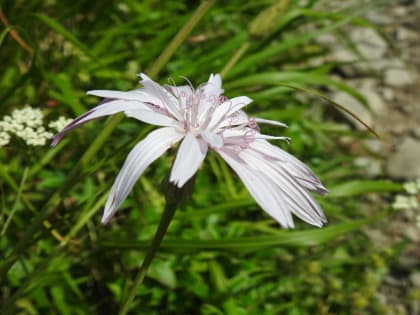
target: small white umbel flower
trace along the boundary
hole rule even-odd
[[[320,227],[327,221],[320,207],[308,192],[310,191],[322,194],[328,192],[320,181],[307,166],[291,155],[266,141],[272,139],[289,140],[283,137],[276,137],[260,134],[257,123],[265,123],[285,127],[281,122],[248,117],[242,109],[253,100],[245,96],[236,97],[230,99],[223,95],[220,75],[210,75],[209,81],[194,89],[190,86],[160,86],[144,74],[140,74],[142,88],[130,91],[95,90],[86,93],[105,98],[104,102],[73,121],[54,137],[52,145],[56,145],[67,132],[93,119],[122,112],[129,117],[161,127],[151,132],[131,150],[114,183],[105,206],[102,223],[107,223],[126,198],[136,182],[146,168],[172,146],[181,141],[171,172],[169,179],[176,187],[181,187],[196,173],[203,161],[209,148],[217,152],[231,167],[238,175],[256,201],[264,210],[284,227],[294,227],[292,213],[308,223]]]

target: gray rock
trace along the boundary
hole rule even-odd
[[[390,68],[385,71],[385,83],[390,86],[396,87],[400,87],[412,84],[414,83],[414,79],[412,74],[407,70],[403,69],[398,69]]]
[[[381,140],[375,139],[365,139],[367,140],[363,140],[365,147],[369,152],[380,155],[383,155],[385,150],[384,146]]]
[[[364,28],[360,28],[362,29],[357,29],[351,32],[350,36],[359,51],[366,59],[371,60],[375,60],[383,57],[387,50],[388,46],[386,42],[382,38],[379,34],[372,29]]]
[[[418,139],[420,139],[420,126],[414,126],[412,129],[413,135]]]
[[[382,174],[382,167],[381,162],[380,160],[369,157],[359,157],[354,160],[355,165],[364,169],[368,177],[374,177],[378,176]]]
[[[415,286],[420,288],[420,272],[413,272],[412,274],[411,272],[410,279],[411,283]]]
[[[366,70],[367,69],[373,69],[377,71],[381,71],[385,70],[389,68],[396,68],[401,69],[405,66],[401,59],[397,58],[381,58],[383,59],[371,60],[365,65]]]
[[[369,104],[370,108],[375,115],[375,116],[379,115],[385,111],[386,107],[386,106],[383,100],[380,95],[376,92],[376,87],[372,84],[362,84],[362,87],[360,88],[360,92],[364,95]]]
[[[380,13],[376,8],[373,10],[369,10],[371,11],[367,12],[366,17],[367,19],[375,24],[380,25],[386,25],[392,23],[392,19],[390,16]]]
[[[372,115],[368,109],[357,100],[345,92],[340,91],[335,93],[332,97],[334,101],[348,109],[356,115],[362,120],[369,125],[372,125],[373,120]],[[343,113],[358,129],[362,130],[367,129],[363,125],[347,113]]]
[[[399,41],[415,40],[417,37],[418,36],[417,33],[410,30],[404,27],[398,27],[396,31],[396,36]]]
[[[412,242],[416,243],[420,242],[420,230],[415,226],[406,226],[402,231],[404,236],[409,240]],[[419,285],[420,287],[420,283],[419,281]]]
[[[316,37],[316,41],[321,44],[323,44],[328,46],[337,45],[337,37],[330,33],[324,33]]]
[[[333,52],[329,59],[335,61],[335,62],[339,62],[348,63],[355,62],[359,59],[358,57],[354,55],[354,53],[343,47],[342,47],[333,51]]]
[[[414,179],[420,177],[420,164],[419,160],[420,154],[420,141],[410,137],[406,137],[397,148],[396,152],[390,156],[387,165],[386,169],[388,174],[392,177],[397,178],[401,178]]]
[[[389,88],[382,88],[382,94],[385,100],[390,101],[394,100],[395,96],[395,91],[393,89]]]
[[[382,231],[377,229],[367,228],[363,230],[366,235],[367,235],[374,245],[375,248],[379,249],[383,249],[388,247],[392,245],[391,239]]]

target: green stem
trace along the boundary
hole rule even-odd
[[[170,223],[174,216],[177,206],[177,202],[167,203],[163,214],[160,221],[156,232],[151,244],[151,246],[140,268],[132,286],[129,291],[124,301],[121,309],[118,315],[126,315],[129,310],[132,303],[136,295],[138,287],[142,284],[148,269],[155,256],[166,233],[168,229]]]
[[[185,39],[190,33],[195,26],[208,10],[214,4],[215,0],[204,0],[201,4],[195,11],[189,20],[185,23],[181,29],[168,45],[155,62],[152,66],[148,72],[151,77],[153,77],[160,71],[177,49],[184,41]]]
[[[241,45],[241,46],[235,53],[228,62],[222,70],[221,70],[220,74],[222,77],[227,74],[226,73],[230,71],[231,69],[239,60],[246,52],[249,48],[251,44],[248,40]]]
[[[0,236],[3,236],[6,232],[9,225],[18,207],[18,204],[21,198],[24,185],[28,174],[29,169],[27,166],[24,170],[22,178],[18,189],[16,198],[12,210],[11,210],[7,219],[1,231]]]

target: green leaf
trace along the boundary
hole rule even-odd
[[[371,218],[368,220],[366,219],[343,223],[332,226],[319,229],[300,231],[289,231],[281,230],[275,235],[269,235],[246,237],[231,239],[209,240],[172,240],[168,239],[163,241],[161,245],[161,250],[179,252],[204,251],[217,251],[221,250],[238,251],[244,251],[248,252],[260,250],[265,248],[281,246],[296,247],[304,247],[320,245],[338,237],[344,234],[358,229],[375,218]],[[110,241],[99,242],[101,246],[114,248],[125,249],[143,250],[149,248],[150,241]]]
[[[330,188],[330,192],[327,196],[332,198],[339,197],[346,197],[355,196],[372,192],[398,192],[403,190],[402,184],[389,181],[385,180],[355,180],[353,181],[347,182]]]

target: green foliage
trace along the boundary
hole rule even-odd
[[[181,85],[186,75],[195,84],[205,81],[210,73],[223,72],[227,96],[250,95],[254,100],[247,110],[262,117],[284,121],[290,126],[283,134],[292,138],[292,144],[286,148],[312,167],[331,191],[329,195],[319,199],[329,220],[329,227],[318,230],[298,222],[297,230],[284,231],[259,209],[242,184],[220,158],[211,152],[197,177],[193,199],[176,212],[175,218],[133,306],[133,314],[383,314],[383,307],[375,297],[375,292],[393,255],[392,249],[379,252],[361,232],[361,227],[383,218],[389,213],[366,200],[366,194],[375,192],[390,193],[401,189],[400,185],[383,180],[366,180],[362,170],[355,171],[348,148],[337,146],[337,141],[343,134],[356,140],[371,136],[340,128],[322,99],[308,95],[304,98],[286,84],[294,84],[311,89],[339,89],[364,102],[360,93],[331,78],[333,65],[312,66],[310,60],[327,52],[313,40],[322,33],[335,31],[347,23],[370,26],[359,16],[365,8],[351,8],[338,12],[319,12],[315,7],[316,1],[280,1],[285,8],[259,30],[257,17],[275,1],[230,1],[226,4],[217,3],[197,15],[195,28],[184,29],[197,6],[193,1],[95,1],[75,0],[68,4],[57,1],[33,1],[10,1],[1,10],[10,22],[0,33],[0,57],[3,61],[0,82],[1,113],[6,114],[28,103],[43,110],[52,119],[62,115],[74,117],[98,103],[97,99],[83,95],[87,89],[135,89],[136,73],[154,71],[162,84],[171,78]],[[116,314],[144,256],[163,210],[163,197],[159,183],[165,178],[173,158],[173,152],[160,159],[149,168],[109,225],[99,225],[100,214],[113,180],[129,151],[151,128],[118,115],[112,118],[90,123],[72,132],[55,148],[42,147],[38,149],[12,144],[0,150],[0,205],[1,209],[0,314]],[[169,61],[155,62],[164,50]],[[178,34],[178,39],[168,51],[169,42]],[[278,135],[284,131],[272,128],[271,132]]]

